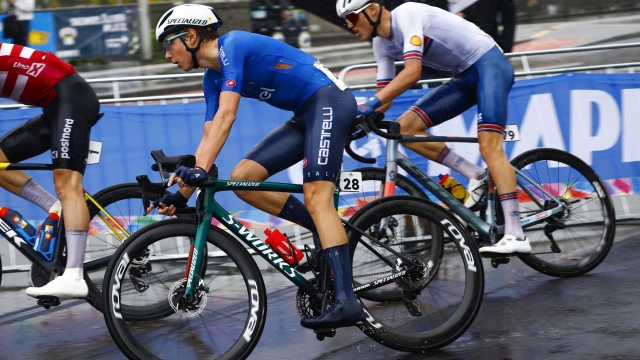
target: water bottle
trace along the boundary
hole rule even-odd
[[[43,223],[38,237],[38,246],[37,251],[43,255],[48,261],[52,260],[56,242],[57,238],[58,227],[59,221],[59,216],[58,212],[54,210],[48,216]]]
[[[445,189],[449,192],[457,199],[463,203],[468,199],[470,195],[464,187],[454,178],[448,174],[443,175],[439,175],[439,184]]]
[[[36,238],[37,232],[36,228],[31,225],[28,221],[24,219],[22,215],[16,211],[5,207],[0,207],[0,218],[2,218],[4,222],[28,244],[33,247],[36,245]]]
[[[299,263],[302,259],[304,255],[296,246],[292,244],[286,235],[281,233],[278,229],[272,231],[269,229],[265,229],[264,233],[267,235],[265,242],[268,245],[288,263],[295,266]]]

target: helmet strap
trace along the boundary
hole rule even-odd
[[[182,42],[186,49],[186,50],[190,52],[192,56],[193,69],[198,69],[199,67],[196,56],[196,52],[200,49],[203,39],[202,37],[200,38],[198,44],[195,48],[191,48],[187,46],[186,42],[183,37],[180,37],[181,42]]]
[[[378,6],[380,10],[378,18],[374,23],[366,12],[366,10],[362,12],[366,19],[368,20],[369,24],[373,26],[373,32],[371,37],[373,38],[378,36],[377,29],[378,26],[381,22],[381,18],[383,10],[382,6]]]

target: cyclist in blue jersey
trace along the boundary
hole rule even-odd
[[[377,83],[377,93],[359,106],[358,113],[366,116],[375,110],[386,111],[394,99],[415,84],[420,78],[422,65],[453,72],[453,78],[421,98],[398,119],[403,135],[427,135],[426,130],[459,115],[474,105],[478,105],[478,139],[481,154],[489,169],[497,187],[505,221],[505,236],[493,246],[480,247],[479,251],[488,255],[517,253],[526,254],[531,253],[531,246],[521,227],[516,189],[516,176],[503,149],[503,134],[507,119],[507,98],[514,81],[514,72],[508,60],[492,39],[475,25],[449,12],[424,4],[408,2],[399,6],[390,12],[384,8],[379,0],[339,0],[336,4],[337,13],[346,20],[350,29],[362,40],[373,39],[373,49],[378,67]],[[457,171],[469,179],[470,198],[464,203],[466,207],[473,208],[483,195],[487,178],[485,171],[452,151],[443,143],[405,143],[404,145],[417,153]],[[396,76],[394,61],[404,59],[404,69]]]
[[[301,320],[301,326],[314,329],[352,326],[364,321],[365,315],[362,306],[353,293],[350,257],[346,234],[333,204],[334,185],[340,170],[345,139],[353,125],[357,109],[355,99],[346,86],[313,57],[280,41],[260,35],[239,31],[232,31],[222,36],[216,32],[223,23],[212,7],[197,4],[175,6],[162,16],[156,27],[157,40],[163,44],[168,59],[186,72],[201,67],[206,68],[203,85],[207,108],[202,139],[196,151],[196,166],[192,168],[179,167],[169,180],[182,186],[176,194],[164,196],[160,201],[161,213],[171,215],[175,212],[175,204],[184,204],[194,191],[194,186],[206,179],[208,171],[218,156],[234,122],[241,97],[254,98],[284,110],[293,111],[293,117],[274,130],[252,149],[231,173],[231,179],[261,181],[303,160],[304,182],[304,204],[288,193],[244,191],[235,192],[241,199],[261,210],[299,224],[318,234],[334,278],[336,301],[326,312],[315,318],[306,317]]]

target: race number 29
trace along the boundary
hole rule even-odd
[[[340,177],[340,188],[341,192],[362,192],[362,174],[359,172],[341,172]]]

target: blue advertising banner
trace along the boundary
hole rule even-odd
[[[132,30],[132,22],[136,15],[136,7],[110,7],[108,8],[92,8],[68,11],[55,12],[54,16],[56,32],[57,48],[56,55],[62,58],[93,57],[120,55],[128,54]]]
[[[56,47],[55,30],[53,16],[53,12],[34,12],[34,18],[30,23],[30,27],[31,27],[29,35],[28,46],[32,48],[48,52],[56,52]],[[7,14],[0,15],[0,41],[2,42],[13,43],[12,39],[4,39],[4,35],[2,27],[2,21]]]
[[[640,74],[606,75],[573,74],[539,79],[517,81],[510,95],[508,123],[519,125],[521,141],[505,144],[507,155],[512,158],[527,150],[538,147],[551,147],[565,150],[577,155],[593,167],[608,184],[609,191],[615,195],[640,192],[640,143],[637,139],[640,132]],[[110,185],[125,182],[134,182],[136,174],[147,173],[153,180],[160,178],[149,169],[152,162],[149,152],[154,149],[163,149],[167,155],[194,153],[201,138],[205,113],[205,103],[143,106],[102,106],[106,114],[93,129],[91,138],[103,142],[103,151],[100,164],[88,166],[85,176],[85,186],[92,194]],[[217,162],[221,178],[227,178],[235,166],[253,146],[272,130],[293,115],[253,99],[242,99],[235,125]],[[476,136],[476,111],[475,107],[431,130],[436,135]],[[219,200],[226,209],[242,212],[240,217],[258,222],[278,222],[245,204],[232,194],[220,195]],[[16,209],[38,224],[45,216],[44,211],[3,190],[0,194],[0,205]],[[384,167],[385,142],[374,134],[352,146],[359,154],[377,158],[377,167]],[[40,113],[39,109],[0,111],[0,133],[4,134],[17,125]],[[397,99],[387,114],[388,119],[396,119],[412,104],[431,89],[409,90]],[[448,173],[448,169],[408,151],[408,157],[431,176]],[[484,166],[476,144],[459,144],[449,143],[450,147],[469,160]],[[302,183],[302,162],[272,177],[272,181]],[[30,172],[39,183],[53,192],[50,172]],[[364,166],[345,155],[343,169],[349,170]],[[29,162],[49,162],[51,156],[47,153]],[[370,96],[373,92],[353,92],[360,101]],[[462,183],[466,183],[461,175],[453,175]]]

